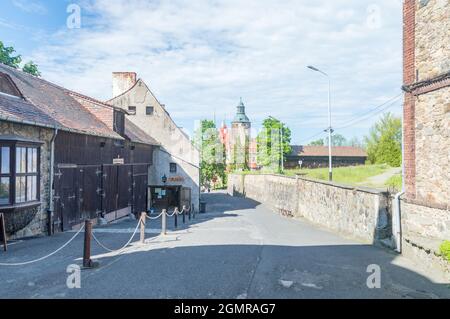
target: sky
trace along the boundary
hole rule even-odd
[[[272,116],[281,120],[292,130],[292,144],[304,144],[326,136],[324,131],[328,126],[328,79],[323,75],[306,68],[311,64],[327,73],[331,82],[331,103],[332,125],[336,132],[348,138],[357,137],[362,139],[383,112],[390,111],[400,116],[402,107],[402,0],[194,0],[0,0],[0,39],[6,46],[13,46],[25,61],[32,60],[38,65],[44,79],[104,101],[112,97],[111,73],[117,71],[133,71],[146,82],[180,127],[191,133],[197,120],[216,118],[218,126],[224,120],[230,123],[242,96],[249,117],[256,132],[265,118]],[[79,26],[75,18],[79,9]]]

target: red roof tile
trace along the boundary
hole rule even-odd
[[[17,121],[32,122],[36,125],[51,126],[56,126],[61,129],[91,135],[103,136],[118,139],[122,139],[122,137],[97,118],[70,95],[66,89],[44,80],[4,65],[0,63],[0,72],[8,75],[17,87],[26,100],[10,97],[0,97],[0,117],[6,121],[8,116],[12,120]]]
[[[296,145],[292,147],[292,151],[291,156],[302,156],[306,157],[311,156],[309,157],[322,156],[329,156],[329,151],[328,146],[300,146]],[[367,157],[366,151],[361,148],[355,147],[344,146],[340,147],[332,147],[332,155],[339,157]]]

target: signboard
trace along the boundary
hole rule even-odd
[[[124,165],[124,159],[122,158],[117,158],[113,159],[113,165]]]
[[[184,180],[184,177],[180,176],[176,176],[174,177],[169,177],[168,180],[170,182],[184,182],[185,178]]]

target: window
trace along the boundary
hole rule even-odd
[[[176,173],[177,171],[177,164],[175,163],[170,163],[170,173]]]
[[[21,204],[29,202],[39,201],[39,147],[33,145],[36,143],[27,143],[10,140],[8,141],[0,141],[0,206],[8,206],[16,204]]]
[[[37,148],[31,147],[16,147],[16,173],[15,196],[15,203],[23,203],[37,200],[37,178],[38,174],[37,163],[37,156],[38,152]]]
[[[154,111],[154,107],[151,106],[147,106],[146,109],[146,115],[153,115]]]
[[[132,115],[136,115],[136,106],[129,106],[128,109],[129,113]]]
[[[5,205],[10,204],[10,183],[11,179],[10,168],[10,147],[6,146],[0,148],[0,164],[1,162],[0,169],[0,205]]]

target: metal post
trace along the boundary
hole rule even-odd
[[[328,128],[329,136],[329,181],[333,181],[332,161],[332,132],[331,113],[331,80],[329,76],[327,75],[329,84],[328,91],[328,110],[329,130]]]
[[[85,268],[91,268],[93,267],[93,263],[91,259],[91,247],[92,227],[92,222],[86,219],[85,223],[85,227],[84,232],[85,230],[84,243],[83,264],[84,269]]]
[[[332,162],[332,132],[333,134],[331,119],[331,79],[329,75],[328,74],[313,66],[308,66],[308,68],[316,72],[318,72],[327,77],[328,81],[328,118],[329,126],[327,132],[328,130],[328,136],[329,142],[328,140],[329,148],[329,181],[333,181]]]
[[[4,214],[2,213],[0,213],[0,233],[3,243],[4,250],[6,253],[7,249],[7,241],[6,232],[5,223]]]
[[[146,217],[146,212],[142,212],[141,214],[140,221],[140,241],[142,244],[145,243],[145,235]]]
[[[193,215],[193,219],[195,219],[195,214],[196,216],[195,211],[195,207],[193,203],[191,206],[191,208]]]
[[[182,214],[183,224],[186,223],[186,215],[185,217],[186,213],[186,206],[183,206]]]
[[[177,206],[174,211],[174,226],[176,230],[178,226],[178,217],[179,211]]]
[[[167,212],[166,209],[163,209],[162,214],[162,228],[161,235],[165,235],[167,234],[166,225]]]

